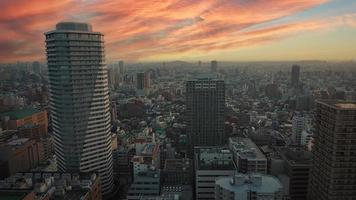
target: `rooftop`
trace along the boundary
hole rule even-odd
[[[318,103],[332,107],[339,110],[356,110],[356,102],[349,101],[335,100],[317,100]]]
[[[312,153],[308,151],[301,149],[291,149],[289,148],[285,150],[284,149],[283,156],[286,160],[292,164],[311,164],[312,157]]]
[[[147,196],[141,197],[141,200],[176,200],[178,199],[191,200],[193,199],[192,188],[190,185],[186,185],[180,186],[176,185],[178,186],[163,186],[161,191],[161,195],[157,196]]]
[[[167,159],[165,162],[165,166],[164,170],[169,171],[184,171],[192,167],[192,164],[190,159]]]
[[[212,80],[216,79],[217,76],[213,74],[209,73],[202,73],[204,74],[200,74],[194,77],[196,80]]]
[[[44,172],[26,172],[22,173],[18,173],[5,179],[0,181],[0,199],[6,199],[7,196],[9,200],[16,199],[24,199],[20,197],[33,191],[35,192],[35,196],[40,199],[49,192],[47,191],[56,190],[60,191],[62,187],[63,188],[72,188],[61,195],[55,197],[54,199],[64,199],[80,199],[89,192],[91,188],[95,182],[99,181],[99,177],[93,173],[72,173]],[[54,197],[53,195],[51,199]]]
[[[6,143],[3,143],[0,147],[0,161],[4,161],[7,160],[15,154],[18,149],[22,149],[25,148],[34,143],[34,140],[31,140],[27,138],[21,138],[19,139],[15,139],[10,141]]]
[[[159,145],[154,143],[147,143],[144,147],[141,152],[141,155],[155,155],[157,154],[159,149]]]
[[[336,103],[335,106],[339,108],[346,109],[356,109],[356,103]]]
[[[235,166],[233,162],[232,155],[231,151],[227,147],[211,146],[206,146],[202,147],[195,147],[194,152],[195,150],[195,161],[196,169],[199,170],[235,170]]]
[[[237,174],[233,177],[228,177],[218,178],[216,181],[216,185],[218,185],[223,188],[227,190],[235,192],[235,193],[246,194],[246,191],[253,191],[259,193],[274,193],[282,190],[283,187],[279,180],[275,177],[269,175],[253,174],[250,175],[246,174],[239,174],[241,173]]]
[[[92,27],[91,25],[87,23],[71,22],[61,22],[57,24],[56,25],[56,30],[61,30],[82,31],[87,31],[91,32],[92,31]]]
[[[31,139],[28,138],[19,138],[11,140],[7,143],[7,145],[12,146],[17,146],[25,144],[25,143]]]
[[[15,120],[21,119],[32,115],[36,113],[41,112],[40,110],[33,108],[29,107],[31,108],[26,108],[24,109],[11,111],[0,113],[0,117],[10,116],[10,119]]]
[[[250,138],[234,137],[233,138],[229,138],[229,145],[231,149],[232,149],[234,153],[236,152],[241,158],[256,159],[266,159],[265,155],[263,154],[257,146]]]
[[[11,191],[13,190],[3,190],[5,191],[0,191],[0,196],[1,200],[22,200],[28,195],[32,192],[28,190]]]

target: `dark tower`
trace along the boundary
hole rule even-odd
[[[300,73],[300,66],[298,65],[294,65],[292,66],[291,77],[291,82],[292,86],[297,87],[299,85]]]
[[[197,78],[199,79],[191,80],[186,82],[186,101],[187,107],[188,127],[187,131],[190,138],[190,142],[192,147],[197,146],[212,146],[219,145],[223,144],[224,140],[224,128],[225,106],[225,85],[223,80],[219,80],[210,78]]]

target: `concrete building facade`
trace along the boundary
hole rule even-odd
[[[104,42],[104,37],[102,33],[92,31],[91,25],[85,23],[63,22],[57,24],[55,30],[45,33],[48,71],[50,86],[50,105],[53,130],[55,142],[55,152],[60,171],[68,172],[72,171],[89,172],[95,171],[99,173],[104,194],[109,193],[113,187],[113,168],[111,147],[110,122],[110,110],[107,67],[105,63]]]
[[[330,101],[317,101],[316,108],[316,115],[315,117],[316,123],[313,146],[312,148],[313,158],[313,166],[311,172],[309,191],[308,198],[314,200],[345,200],[356,199],[356,102],[338,101],[328,100]]]
[[[6,112],[0,113],[0,118],[2,118],[3,124],[2,123],[3,128],[13,130],[17,129],[21,127],[31,125],[35,125],[39,128],[41,133],[47,134],[48,132],[48,122],[47,111],[45,110],[38,110],[34,108],[25,108],[23,109]]]
[[[257,173],[266,174],[267,172],[267,159],[263,153],[261,152],[257,146],[251,139],[247,138],[233,137],[235,138],[229,138],[229,147],[233,153],[233,159],[237,167],[237,170],[242,173]]]
[[[5,178],[14,174],[18,172],[25,171],[32,169],[38,166],[43,159],[44,155],[43,148],[42,144],[35,140],[31,140],[27,138],[21,138],[8,141],[6,144],[2,144],[0,148],[0,178]]]
[[[230,150],[226,147],[216,147],[210,146],[212,147],[195,147],[195,156],[194,160],[195,164],[195,199],[200,200],[215,200],[215,180],[220,177],[231,176],[236,172],[236,168],[233,162],[232,157],[233,156]]]

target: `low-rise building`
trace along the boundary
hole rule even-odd
[[[266,175],[258,174],[239,174],[241,173],[228,177],[221,177],[216,180],[215,189],[215,200],[252,200],[250,199],[259,200],[283,200],[284,198],[283,191],[283,187],[279,180],[275,177]]]
[[[146,196],[155,196],[160,194],[160,170],[156,168],[152,167],[154,166],[145,165],[145,169],[141,168],[139,172],[134,175],[134,179],[133,182],[130,187],[127,194],[127,199],[130,200],[138,200]]]
[[[127,194],[127,198],[130,200],[137,200],[143,197],[151,196],[155,196],[159,195],[160,191],[160,187],[161,175],[159,167],[160,162],[159,161],[159,145],[155,143],[144,143],[140,144],[136,144],[136,156],[133,157],[131,162],[133,163],[133,182],[130,187]]]
[[[185,185],[181,185],[183,186],[165,186],[162,188],[161,195],[157,196],[143,197],[142,196],[140,200],[193,200],[193,191],[191,186]]]
[[[193,165],[192,160],[188,159],[167,159],[165,163],[165,166],[163,170],[163,181],[164,185],[170,186],[175,185],[192,185],[193,183]]]
[[[27,171],[34,168],[38,166],[43,159],[43,148],[42,144],[33,139],[23,138],[14,138],[0,145],[0,178],[4,178],[12,175],[18,172],[23,171]]]
[[[38,125],[39,132],[47,133],[48,131],[48,119],[47,112],[48,111],[44,110],[41,111],[34,108],[24,108],[26,109],[16,110],[0,113],[1,120],[3,124],[1,125],[6,129],[11,129],[13,130],[25,125]]]
[[[194,151],[195,156],[194,160],[195,164],[195,199],[200,200],[215,200],[215,180],[220,177],[229,176],[233,175],[236,171],[236,168],[233,162],[232,157],[232,153],[227,147],[223,147],[213,146],[214,147],[206,146],[202,147],[195,147]]]
[[[64,199],[97,200],[101,200],[102,196],[99,176],[94,173],[72,173],[44,172],[25,172],[23,173],[19,173],[0,181],[0,199],[8,199],[31,200],[57,200]]]
[[[6,141],[7,141],[13,137],[13,135],[18,134],[18,131],[16,130],[3,130],[1,127],[0,130],[0,144],[2,143],[6,143]]]
[[[257,173],[266,174],[267,172],[267,159],[264,154],[260,151],[256,144],[250,139],[248,138],[235,137],[233,138],[229,138],[229,147],[231,150],[233,154],[233,159],[237,167],[237,170],[242,173]]]

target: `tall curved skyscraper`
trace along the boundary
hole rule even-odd
[[[107,67],[105,63],[104,44],[103,34],[92,31],[91,25],[84,23],[65,22],[56,24],[56,30],[45,33],[46,39],[46,47],[49,79],[50,83],[50,105],[53,131],[55,140],[55,153],[57,160],[59,170],[67,172],[79,171],[84,172],[94,171],[99,173],[101,179],[101,183],[103,194],[109,194],[113,187],[113,169],[110,130],[109,93],[108,86]]]

